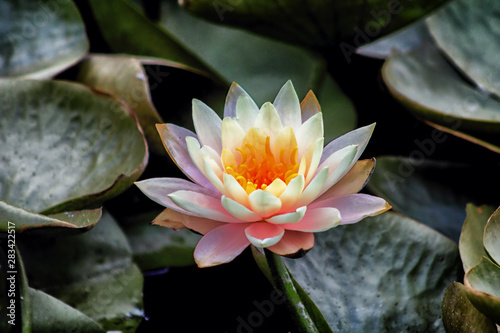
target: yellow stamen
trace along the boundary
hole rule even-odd
[[[297,176],[299,170],[298,155],[298,146],[290,147],[275,147],[280,158],[276,158],[271,147],[271,140],[270,136],[264,137],[259,129],[251,128],[243,140],[241,147],[234,149],[241,154],[241,160],[234,165],[236,159],[223,159],[224,168],[225,172],[235,177],[235,178],[245,191],[249,194],[258,189],[265,190],[271,183],[277,179],[281,179],[287,185],[291,180]]]

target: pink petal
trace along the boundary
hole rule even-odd
[[[244,95],[250,97],[246,91],[240,86],[236,83],[233,82],[230,88],[226,98],[224,110],[224,118],[228,117],[235,118],[236,116],[236,104],[239,97],[239,96]],[[258,107],[255,103],[255,108],[256,106],[258,110]]]
[[[302,123],[306,122],[309,118],[322,111],[319,103],[315,95],[312,91],[309,91],[306,96],[303,100],[300,105],[301,109],[301,113]]]
[[[205,234],[217,227],[224,225],[224,223],[200,217],[192,216],[180,213],[168,208],[167,208],[156,217],[152,223],[153,225],[157,225],[178,230],[185,228],[196,231],[201,234]]]
[[[317,199],[315,201],[321,201],[333,197],[340,196],[348,194],[354,194],[360,191],[368,181],[374,169],[375,163],[375,159],[373,158],[371,159],[361,160],[357,162],[347,174],[340,180]]]
[[[173,193],[169,194],[169,198],[179,207],[195,215],[222,222],[240,222],[235,218],[227,213],[227,212],[223,207],[221,203],[221,199],[206,195],[202,193],[193,192],[193,191],[180,190]]]
[[[366,217],[371,216],[375,216],[384,212],[392,208],[384,199],[374,196],[359,193],[357,194],[350,194],[338,197],[329,198],[325,200],[313,202],[308,208],[308,211],[312,209],[323,207],[333,207],[338,209],[342,218],[341,224],[351,224],[357,222]]]
[[[308,232],[320,232],[325,231],[334,227],[340,224],[341,220],[341,215],[336,208],[328,207],[322,207],[324,208],[308,209],[303,218],[297,223],[282,224],[283,229],[301,231]]]
[[[245,233],[248,239],[252,245],[263,248],[267,247],[272,246],[279,242],[283,236],[285,231],[281,226],[265,222],[255,222],[257,223],[252,223],[245,229]]]
[[[194,258],[199,268],[214,266],[232,261],[237,256],[251,243],[246,236],[244,230],[250,224],[225,224],[214,229],[207,233],[199,242],[194,252]]]
[[[169,195],[179,190],[183,190],[195,192],[216,198],[220,198],[220,194],[212,190],[186,180],[177,178],[151,178],[146,180],[135,182],[135,185],[148,197],[155,202],[165,207],[170,208],[185,214],[192,215],[194,214],[187,211],[176,205],[171,199]]]
[[[302,252],[304,253],[310,250],[314,245],[314,237],[313,233],[307,232],[302,232],[296,231],[286,230],[284,235],[280,241],[275,245],[268,247],[269,250],[279,255],[286,256],[293,256],[298,253]]]
[[[222,120],[219,117],[212,109],[202,102],[194,98],[192,103],[193,119],[193,123],[201,145],[206,145],[212,148],[220,155],[222,150],[221,129]]]
[[[352,145],[358,145],[358,150],[348,170],[349,170],[359,158],[366,147],[375,127],[375,123],[370,125],[356,129],[343,135],[332,141],[324,148],[322,157],[320,163],[320,170],[323,166],[322,165],[324,161],[328,159],[333,153],[347,146]]]
[[[187,129],[171,124],[157,124],[156,127],[168,153],[172,159],[186,176],[198,184],[210,189],[215,190],[213,186],[199,170],[197,166],[193,162],[189,154],[185,139],[187,135],[197,139],[197,135]]]

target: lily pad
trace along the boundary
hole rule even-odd
[[[147,76],[140,59],[128,56],[112,55],[93,55],[88,57],[81,63],[78,78],[77,80],[98,90],[106,92],[118,97],[134,110],[144,131],[146,137],[148,141],[150,149],[158,153],[164,153],[165,149],[155,127],[155,123],[163,123],[163,121],[152,103]]]
[[[383,78],[392,95],[412,112],[417,117],[455,130],[459,129],[495,133],[500,132],[500,102],[483,91],[471,87],[447,62],[434,45],[425,43],[408,53],[395,53],[385,62],[382,71]]]
[[[410,154],[410,158],[398,157],[383,157],[377,158],[377,166],[367,186],[369,190],[379,196],[383,197],[392,205],[394,209],[435,229],[457,242],[459,238],[466,215],[465,208],[468,203],[478,201],[488,203],[493,199],[489,196],[484,194],[484,183],[491,182],[493,187],[499,182],[495,176],[496,168],[478,167],[460,165],[447,162],[439,162],[430,160],[425,157],[430,155],[438,143],[429,138],[418,142],[419,149]],[[461,179],[458,185],[455,179]]]
[[[259,105],[267,101],[272,101],[281,87],[287,80],[291,79],[300,98],[304,97],[310,88],[317,94],[325,117],[325,139],[330,140],[354,128],[356,116],[352,103],[342,92],[326,71],[326,65],[320,57],[297,47],[277,42],[236,29],[215,25],[194,17],[182,10],[174,1],[162,1],[159,26],[154,26],[167,36],[176,40],[180,46],[208,67],[210,75],[223,81],[228,87],[234,81],[243,86]],[[124,0],[113,0],[104,2],[91,1],[97,20],[106,39],[115,52],[127,53],[171,59],[163,50],[151,50],[143,44],[154,44],[150,39],[134,38],[132,34],[137,32],[121,28],[113,36],[107,33],[121,25],[152,25],[133,5]],[[101,7],[113,7],[112,15],[104,13],[108,10]],[[176,60],[189,66],[188,61]],[[128,21],[125,21],[125,7],[127,12]]]
[[[477,266],[476,266],[466,273],[464,281],[468,298],[475,307],[496,323],[500,325],[500,267],[494,263],[487,257],[483,257]]]
[[[208,72],[207,67],[203,63],[184,48],[174,36],[164,31],[145,17],[138,8],[128,1],[118,0],[101,1],[97,0],[89,0],[95,18],[99,26],[104,37],[111,48],[114,52],[158,57],[181,64],[200,71]]]
[[[161,269],[167,267],[181,267],[195,264],[193,254],[195,248],[201,236],[187,229],[183,229],[178,231],[156,225],[151,225],[151,223],[160,212],[155,210],[151,212],[141,214],[120,219],[121,224],[127,237],[132,250],[134,260],[143,271]]]
[[[39,237],[36,242],[32,242],[28,239],[19,244],[25,264],[27,276],[31,286],[44,291],[54,297],[71,306],[97,322],[107,330],[119,330],[123,332],[134,332],[143,317],[142,298],[143,277],[139,269],[132,261],[132,254],[125,235],[111,216],[106,212],[98,225],[87,233],[75,236],[53,238]]]
[[[493,0],[455,0],[427,19],[427,24],[432,35],[438,46],[459,69],[469,78],[480,87],[500,96],[500,81],[498,75],[500,71],[500,65],[497,60],[500,53],[500,2]]]
[[[39,231],[56,233],[60,232],[69,233],[73,231],[77,233],[91,229],[98,222],[101,217],[101,209],[85,210],[70,212],[66,212],[50,215],[45,215],[33,213],[10,205],[0,200],[0,232],[7,232],[9,228],[14,228],[16,232],[35,231]]]
[[[105,331],[94,321],[79,311],[73,308],[61,301],[47,294],[42,291],[29,288],[29,294],[30,302],[32,307],[31,332],[36,333],[68,332],[91,333],[104,333]]]
[[[468,204],[466,208],[467,216],[463,225],[459,243],[460,254],[463,265],[464,271],[467,272],[481,261],[482,257],[487,256],[483,243],[483,238],[485,229],[488,219],[494,211],[493,207],[484,205],[479,207],[477,207],[472,204]]]
[[[395,51],[402,53],[407,52],[420,45],[425,41],[429,41],[432,40],[424,20],[421,20],[382,38],[378,39],[371,43],[362,46],[357,49],[355,53],[365,56],[380,59],[386,59]]]
[[[484,236],[483,241],[485,249],[493,261],[498,265],[500,265],[500,207],[492,214],[488,221],[484,230]]]
[[[354,44],[353,48],[369,41],[387,34],[419,19],[446,2],[446,0],[433,1],[425,0],[407,2],[399,1],[382,1],[378,0],[367,2],[360,0],[345,2],[330,0],[273,2],[258,0],[249,1],[221,0],[216,1],[208,0],[183,0],[179,2],[191,12],[215,22],[242,27],[261,34],[274,37],[297,45],[297,43],[316,48],[337,47],[341,41]]]
[[[107,95],[93,91],[83,85],[56,81],[14,80],[0,81],[0,116],[3,120],[0,124],[0,144],[3,148],[0,152],[0,199],[10,205],[9,211],[19,213],[8,217],[21,226],[25,211],[47,214],[55,214],[66,211],[72,211],[92,206],[97,207],[105,200],[117,195],[126,189],[140,176],[147,162],[148,152],[144,137],[135,117],[122,103]]]
[[[60,72],[74,64],[87,53],[89,47],[83,22],[76,6],[72,1],[49,1],[7,0],[0,2],[0,77],[48,78]]]
[[[496,325],[473,306],[467,297],[466,292],[466,288],[461,283],[453,282],[446,290],[443,300],[442,313],[443,319],[443,323],[447,332],[460,333],[497,333]]]
[[[352,225],[341,226],[329,231],[316,235],[316,246],[304,257],[299,260],[285,259],[289,270],[319,308],[334,331],[373,332],[444,332],[441,320],[441,300],[446,287],[457,278],[459,263],[458,249],[453,242],[421,224],[395,213],[389,212]]]

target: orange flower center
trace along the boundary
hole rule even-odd
[[[279,156],[275,157],[271,149],[270,136],[267,136],[264,145],[245,143],[240,147],[235,149],[241,156],[241,160],[239,164],[224,164],[225,171],[234,177],[248,194],[258,189],[265,190],[267,186],[277,179],[281,179],[284,183],[288,184],[296,175],[299,167],[298,158],[298,146],[293,147],[287,155],[285,152],[285,148],[281,148],[279,152]]]

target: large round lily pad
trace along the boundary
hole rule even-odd
[[[315,235],[316,245],[305,257],[298,260],[287,259],[286,263],[295,278],[309,295],[319,308],[334,331],[345,332],[444,332],[441,320],[441,300],[447,286],[457,278],[459,267],[458,250],[456,244],[425,226],[398,214],[389,212],[352,225],[343,226]]]
[[[6,80],[0,82],[0,116],[2,120],[0,126],[0,199],[9,205],[29,212],[52,214],[100,205],[102,201],[118,194],[130,186],[141,174],[147,162],[148,152],[144,137],[135,117],[128,108],[114,98],[91,90],[83,85],[54,81]],[[22,224],[22,216],[10,216],[12,222]]]
[[[43,1],[21,0],[6,0],[0,2],[0,77],[18,77],[47,78],[74,64],[88,52],[88,43],[83,22],[73,1]]]

